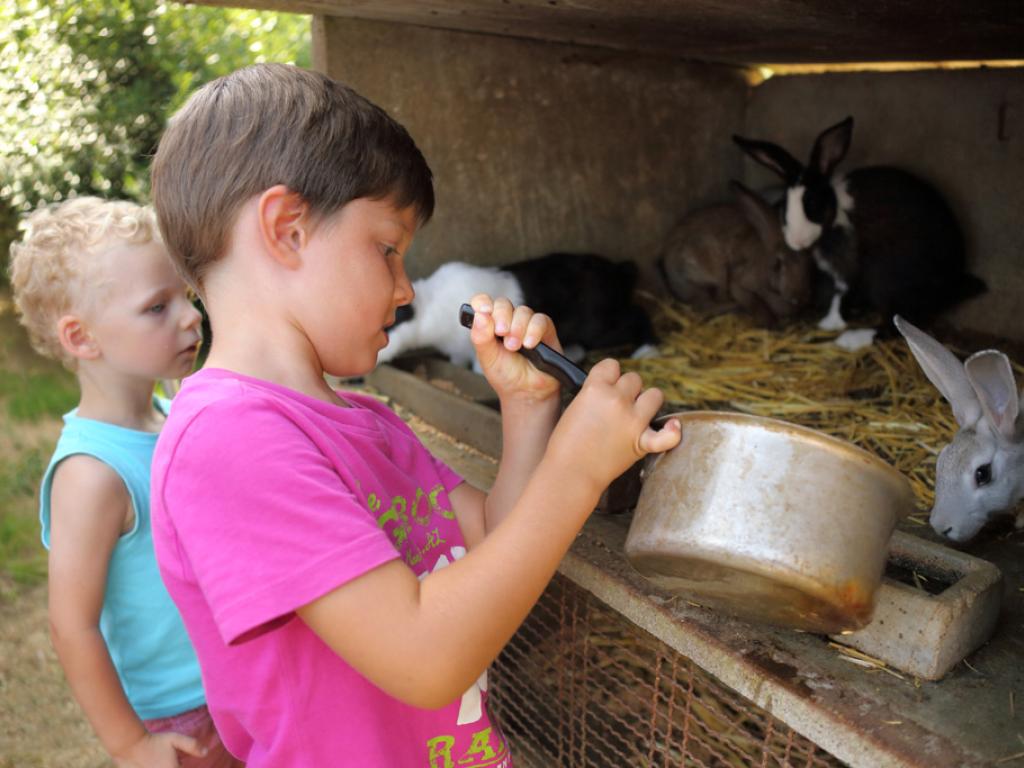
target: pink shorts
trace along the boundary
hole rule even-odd
[[[184,768],[244,768],[244,763],[232,756],[221,741],[207,707],[204,705],[174,716],[143,721],[147,729],[152,733],[176,732],[195,738],[208,749],[207,755],[201,758],[179,752],[180,765]]]

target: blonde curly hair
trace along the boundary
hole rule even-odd
[[[128,201],[110,201],[87,196],[74,198],[61,203],[41,206],[25,219],[23,239],[11,245],[10,276],[14,302],[21,323],[27,330],[33,348],[42,355],[59,361],[74,371],[77,362],[62,348],[57,331],[58,320],[68,312],[88,310],[98,300],[95,269],[98,247],[112,239],[135,244],[161,240],[153,209]]]

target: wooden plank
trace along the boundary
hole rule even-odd
[[[409,373],[422,374],[428,380],[442,380],[455,387],[458,393],[482,404],[496,409],[498,404],[497,395],[484,376],[469,369],[452,363],[435,355],[426,354],[416,356],[400,357],[388,364]]]
[[[438,388],[418,376],[390,365],[380,365],[365,379],[369,385],[394,398],[428,423],[458,440],[492,457],[501,456],[502,433],[500,412],[488,407]]]
[[[902,2],[826,3],[819,0],[708,0],[688,3],[675,0],[524,0],[502,3],[489,0],[265,0],[201,0],[207,5],[226,5],[353,18],[598,47],[686,59],[734,64],[925,61],[1020,59],[1024,53],[1024,4],[1007,0],[906,0]]]

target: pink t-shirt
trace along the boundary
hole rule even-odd
[[[205,369],[186,379],[158,441],[152,471],[153,535],[162,577],[185,622],[201,664],[208,705],[225,745],[251,768],[511,766],[508,745],[487,712],[486,674],[460,699],[437,711],[406,705],[382,691],[329,649],[295,613],[296,609],[398,556],[421,578],[466,554],[465,546],[447,495],[462,479],[430,455],[405,423],[384,405],[365,395],[344,393],[350,408],[335,406],[267,382],[216,369]]]

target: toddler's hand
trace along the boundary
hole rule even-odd
[[[142,739],[131,745],[122,755],[113,755],[117,768],[179,768],[180,764],[177,752],[180,752],[197,757],[204,757],[208,750],[195,738],[176,732],[165,733],[147,733]]]
[[[548,399],[557,395],[559,387],[557,380],[533,367],[518,350],[522,347],[535,348],[541,341],[558,351],[562,350],[553,324],[549,317],[524,305],[514,307],[507,298],[493,299],[485,294],[478,294],[469,301],[475,312],[471,336],[484,375],[500,397],[513,396],[536,402]]]
[[[635,373],[621,374],[618,362],[607,358],[595,365],[590,371],[582,389],[566,410],[552,435],[548,449],[549,454],[592,481],[601,490],[647,453],[667,451],[679,443],[681,435],[679,420],[671,419],[657,431],[649,425],[664,400],[661,391],[655,388],[642,391],[642,379]]]

